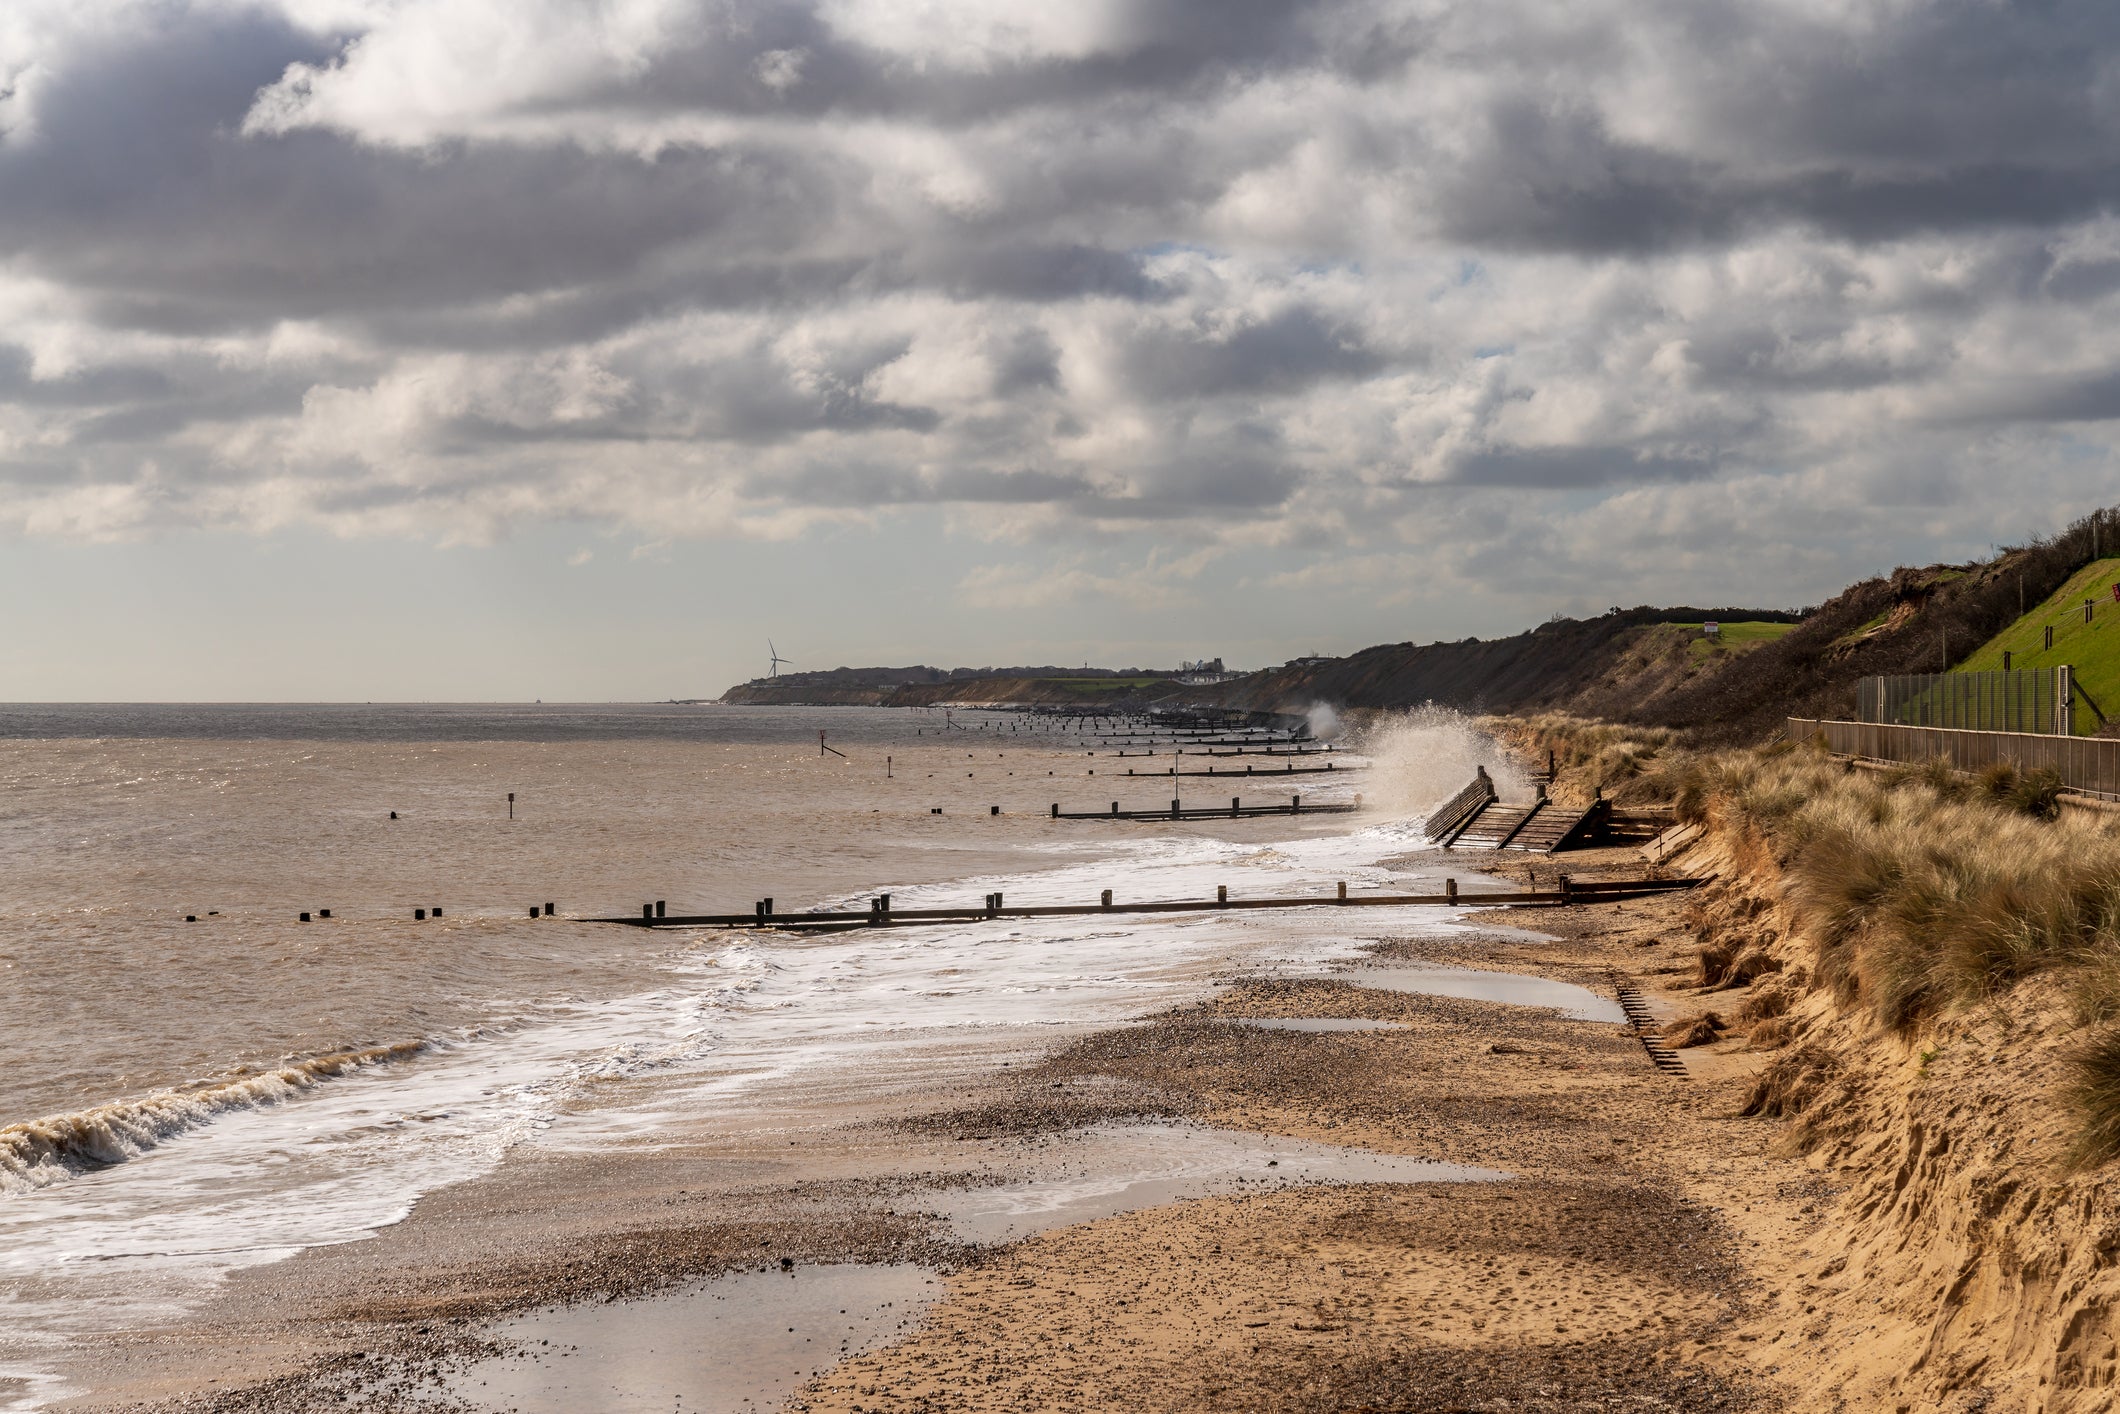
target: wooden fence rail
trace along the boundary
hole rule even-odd
[[[1955,769],[1972,773],[2004,762],[2021,770],[2045,768],[2055,771],[2070,790],[2120,799],[2120,740],[1812,719],[1788,718],[1785,729],[1789,741],[1804,742],[1822,736],[1827,749],[1835,754],[1910,764],[1940,761]]]

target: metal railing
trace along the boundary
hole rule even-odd
[[[1940,761],[1957,770],[1974,773],[1997,763],[2007,763],[2022,771],[2045,767],[2055,771],[2068,789],[2107,796],[2120,795],[2120,739],[2067,737],[2046,733],[2020,733],[1906,726],[1876,723],[1788,718],[1785,730],[1789,740],[1804,743],[1822,734],[1827,749],[1835,754],[1910,764]]]
[[[2034,734],[2071,735],[2075,693],[2069,666],[2015,671],[1964,672],[1863,678],[1859,681],[1857,718],[1861,723]]]

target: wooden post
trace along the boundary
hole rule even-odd
[[[443,909],[439,907],[434,907],[430,909],[431,918],[440,919],[443,915]]]
[[[307,923],[311,921],[311,914],[308,912],[301,912],[298,916],[299,922]]]
[[[414,913],[415,921],[424,921],[426,917],[426,911],[422,908],[415,908]]]
[[[1292,796],[1292,813],[1300,813],[1301,807],[1301,802],[1300,795]]]
[[[544,915],[548,917],[554,916],[555,910],[555,905],[551,902],[546,902],[543,907]]]
[[[642,918],[652,920],[654,916],[654,909],[652,904],[643,903],[642,908]]]
[[[999,809],[998,805],[990,805],[990,816],[997,816],[1001,813]]]
[[[507,793],[508,805],[508,818],[512,821],[515,817],[515,793],[511,791]]]
[[[661,918],[666,916],[666,901],[658,899],[655,903],[655,917]]]
[[[762,901],[763,916],[770,919],[773,915],[774,907],[774,900],[769,897]]]
[[[1111,814],[1116,817],[1119,813],[1119,802],[1113,801],[1111,804]]]
[[[1232,818],[1237,818],[1240,810],[1240,797],[1233,797],[1231,804]]]
[[[1341,902],[1345,902],[1347,898],[1347,885],[1344,880],[1337,883],[1337,900]]]
[[[540,916],[539,909],[535,904],[529,907],[529,916],[534,919]]]
[[[1226,885],[1218,885],[1217,890],[1217,903],[1227,904],[1228,899],[1228,890]]]
[[[332,916],[332,910],[328,909],[323,909],[318,912],[319,919],[330,919]]]
[[[891,894],[884,893],[879,896],[880,900],[880,908],[882,913],[888,917],[891,907]]]
[[[1457,880],[1453,877],[1449,877],[1444,880],[1444,889],[1446,902],[1455,903],[1458,897],[1458,887]]]
[[[1174,817],[1180,812],[1180,801],[1174,798],[1171,802],[1171,810]]]
[[[1057,803],[1053,803],[1051,807],[1051,817],[1057,819],[1060,814]]]
[[[1113,891],[1110,889],[1104,889],[1101,895],[1101,906],[1105,908],[1112,908],[1113,896]]]
[[[1572,890],[1570,876],[1561,873],[1558,877],[1558,886],[1561,900],[1564,905],[1572,904]]]

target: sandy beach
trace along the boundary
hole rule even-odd
[[[1232,976],[1213,997],[1033,1048],[967,1049],[932,1073],[821,1087],[796,1111],[609,1155],[513,1159],[480,1183],[439,1191],[378,1236],[239,1273],[198,1319],[117,1342],[97,1360],[108,1396],[72,1407],[224,1410],[517,1408],[1039,1409],[1044,1408],[1707,1410],[1781,1407],[1785,1395],[1749,1356],[1761,1295],[1814,1229],[1823,1183],[1801,1160],[1774,1156],[1764,1126],[1734,1118],[1751,1067],[1741,1055],[1667,1077],[1623,1028],[1542,1008],[1362,985],[1421,967],[1549,977],[1609,998],[1618,976],[1658,991],[1690,958],[1675,898],[1635,903],[1485,913],[1458,936],[1381,942],[1336,975],[1296,980]],[[777,1300],[790,1328],[732,1343],[715,1338],[716,1284],[741,1307]],[[1578,877],[1638,872],[1631,850],[1573,856]],[[1337,1168],[1347,1155],[1410,1165],[1403,1182]],[[1345,1023],[1327,1030],[1256,1024],[1267,1019]]]

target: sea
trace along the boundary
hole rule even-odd
[[[928,1050],[1122,1020],[1205,994],[1229,969],[1315,971],[1355,956],[1385,922],[1337,910],[987,921],[829,934],[621,926],[659,904],[672,916],[857,907],[886,892],[897,909],[972,903],[997,890],[1013,903],[1246,896],[1418,885],[1421,816],[1499,755],[1464,721],[1429,713],[1333,743],[1343,773],[1245,781],[1156,778],[1175,758],[1129,754],[1115,724],[1001,711],[655,705],[37,705],[0,706],[0,1410],[31,1410],[73,1395],[65,1355],[102,1334],[180,1320],[233,1271],[381,1231],[438,1188],[478,1181],[518,1149],[587,1150],[764,1111],[821,1075],[901,1074]],[[1051,809],[1157,808],[1176,798],[1277,803],[1299,793],[1307,803],[1363,803],[1355,814],[1193,823],[1056,820]],[[1284,758],[1216,758],[1217,769],[1281,770]],[[1388,928],[1449,928],[1439,909]]]

